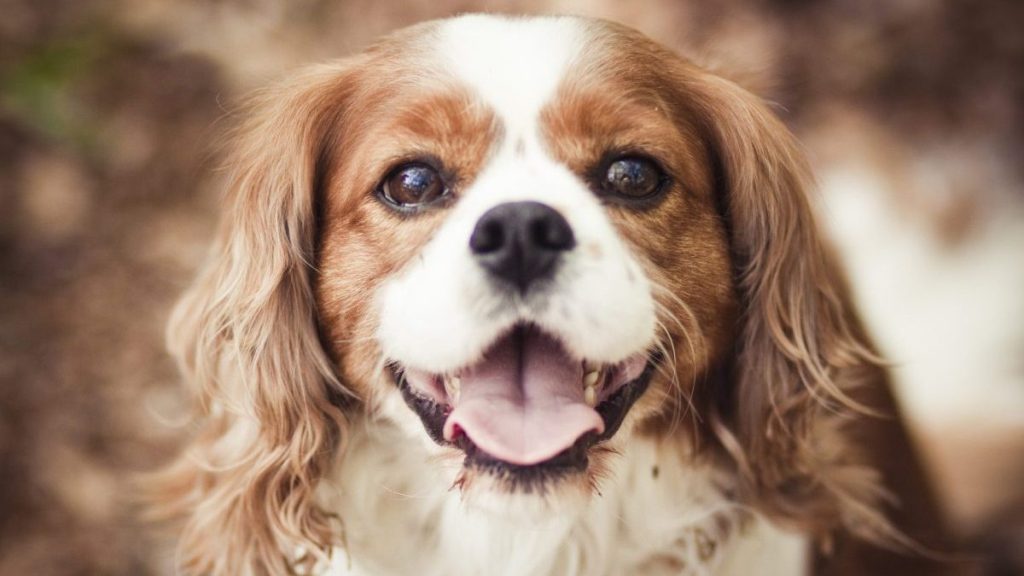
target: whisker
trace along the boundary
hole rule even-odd
[[[674,414],[673,426],[689,414],[693,414],[694,434],[698,432],[697,425],[701,418],[693,402],[693,393],[696,388],[698,371],[695,365],[697,360],[705,349],[705,344],[699,321],[688,304],[681,298],[670,290],[652,280],[652,287],[656,297],[655,302],[659,318],[658,324],[661,331],[665,333],[667,342],[672,348],[673,366],[673,378],[674,384],[686,400],[686,412],[679,414]],[[678,368],[674,340],[668,327],[661,319],[672,322],[678,329],[680,336],[685,339],[692,366],[690,387],[685,391],[678,379]],[[686,322],[682,319],[670,308],[668,304],[674,304],[680,314],[685,318]]]
[[[355,337],[339,339],[334,340],[335,343],[340,344],[356,344],[368,342],[375,342],[378,338],[375,336],[364,336],[362,337]]]
[[[678,379],[678,374],[677,357],[674,342],[669,331],[665,326],[662,321],[658,320],[656,322],[659,329],[665,333],[665,340],[658,339],[658,347],[663,357],[668,359],[664,366],[659,366],[659,372],[663,373],[667,369],[669,374],[665,374],[669,379],[672,386],[679,394],[685,397],[686,395]],[[672,402],[673,410],[670,434],[674,433],[676,425],[682,416],[678,402]]]

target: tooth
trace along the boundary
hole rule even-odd
[[[595,370],[588,372],[584,375],[583,381],[584,387],[594,387],[598,380],[600,373]]]
[[[584,399],[587,405],[591,407],[596,406],[596,401],[597,397],[596,388],[592,385],[585,387],[584,392]]]
[[[446,376],[444,379],[444,386],[446,392],[453,401],[457,401],[460,395],[461,379],[457,376]]]

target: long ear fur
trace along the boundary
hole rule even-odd
[[[340,123],[345,67],[321,67],[255,98],[232,142],[226,212],[211,258],[173,313],[168,332],[169,347],[199,399],[200,430],[184,454],[160,476],[156,493],[160,512],[185,518],[180,551],[182,569],[192,574],[290,574],[296,551],[304,548],[316,556],[332,544],[337,527],[313,504],[313,492],[327,463],[345,437],[345,417],[330,399],[346,394],[319,342],[310,276],[314,247],[316,190],[323,175],[332,127]]]
[[[862,334],[843,279],[815,224],[808,196],[811,180],[803,154],[787,129],[758,99],[730,82],[702,72],[696,81],[687,81],[687,89],[697,101],[695,115],[703,125],[715,157],[721,206],[728,226],[742,312],[740,331],[731,378],[732,385],[713,420],[716,435],[735,460],[744,480],[743,491],[769,514],[823,534],[843,525],[869,540],[899,539],[879,511],[884,497],[876,471],[863,463],[845,437],[845,424],[866,411],[854,399],[858,387],[874,379],[885,385],[879,361]]]

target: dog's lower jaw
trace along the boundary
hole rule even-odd
[[[494,574],[511,576],[568,574],[596,576],[623,574],[804,574],[805,542],[801,537],[779,531],[727,499],[729,479],[711,467],[687,459],[681,446],[632,435],[607,460],[607,469],[591,492],[568,483],[546,495],[495,491],[483,483],[475,483],[468,491],[452,490],[452,483],[462,471],[462,459],[436,450],[427,451],[402,430],[386,421],[356,422],[345,453],[318,489],[319,503],[327,513],[337,516],[344,531],[344,548],[335,549],[331,566],[318,573],[331,576],[392,574],[453,575]]]
[[[423,472],[447,491],[457,495],[460,507],[485,515],[493,515],[526,525],[549,518],[553,515],[577,515],[589,505],[592,498],[599,497],[602,482],[610,473],[610,463],[620,457],[623,447],[631,436],[634,423],[632,418],[627,418],[615,435],[596,445],[578,446],[587,453],[581,467],[559,473],[538,472],[538,477],[531,481],[488,467],[486,462],[468,457],[465,448],[448,443],[438,443],[425,433],[421,418],[408,408],[408,401],[397,388],[386,395],[375,411],[377,415],[367,431],[368,442],[375,446],[389,444],[385,451],[419,462],[430,469]]]

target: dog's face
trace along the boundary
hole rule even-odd
[[[640,433],[712,458],[734,478],[738,497],[770,514],[823,531],[873,509],[874,484],[850,463],[839,426],[852,403],[845,392],[869,371],[871,353],[862,345],[843,285],[816,232],[805,190],[806,170],[798,147],[781,123],[752,95],[618,25],[574,18],[515,19],[473,16],[415,26],[387,38],[363,54],[301,74],[258,97],[233,141],[227,214],[212,258],[171,319],[170,344],[206,409],[203,432],[169,475],[164,498],[191,517],[183,544],[189,564],[202,573],[240,573],[245,565],[289,570],[282,549],[325,549],[337,540],[328,515],[312,496],[326,470],[342,462],[352,423],[370,427],[383,420],[398,424],[467,495],[521,496],[586,502],[606,470]]]
[[[347,123],[359,122],[359,131],[342,131],[322,188],[316,292],[325,338],[348,383],[367,404],[448,453],[464,456],[463,486],[480,475],[500,477],[511,488],[580,480],[589,487],[610,445],[622,448],[633,425],[653,416],[670,417],[729,332],[737,314],[727,237],[715,204],[708,152],[681,102],[686,94],[659,70],[664,65],[658,52],[630,54],[621,38],[601,38],[597,27],[574,19],[532,21],[462,18],[427,28],[403,38],[354,73],[353,82],[371,85],[345,102]]]

